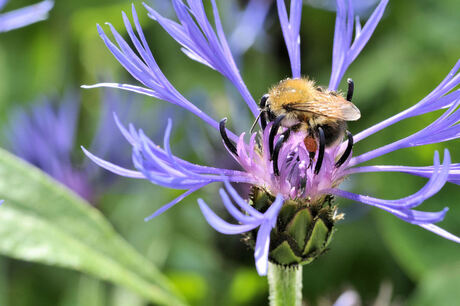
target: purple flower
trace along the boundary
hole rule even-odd
[[[69,95],[63,99],[59,107],[49,100],[45,100],[33,106],[31,110],[20,108],[12,115],[6,133],[11,151],[18,156],[42,170],[87,200],[92,201],[102,189],[107,188],[104,184],[109,182],[101,177],[102,173],[90,163],[81,164],[75,161],[72,155],[75,140],[77,123],[79,112],[79,103],[77,97]],[[115,95],[107,95],[97,133],[92,147],[93,151],[102,156],[106,156],[119,162],[124,160],[118,156],[111,153],[110,147],[120,139],[114,132],[113,122],[108,118],[107,114],[111,114],[116,110],[120,110]]]
[[[39,3],[22,8],[12,11],[6,13],[0,14],[0,32],[5,32],[27,26],[34,23],[47,19],[49,11],[53,8],[55,2],[50,0],[46,0]],[[5,6],[8,1],[6,0],[0,0],[0,10]]]
[[[362,163],[399,149],[453,140],[460,137],[460,112],[457,108],[460,103],[460,90],[454,90],[460,82],[460,60],[442,83],[426,97],[412,107],[353,136],[347,132],[347,142],[325,146],[323,131],[314,141],[318,149],[312,152],[307,147],[306,142],[311,133],[303,130],[294,131],[281,125],[283,118],[279,117],[267,123],[263,116],[260,122],[263,131],[251,134],[247,141],[244,133],[238,136],[225,128],[226,118],[219,122],[209,116],[177,91],[158,66],[144,36],[133,5],[132,14],[137,35],[125,13],[123,17],[134,50],[109,23],[116,44],[110,40],[102,28],[98,26],[99,34],[110,51],[132,76],[144,86],[112,83],[102,83],[84,88],[105,87],[118,88],[143,94],[177,105],[190,111],[220,133],[230,156],[239,163],[241,170],[235,170],[212,167],[190,163],[173,154],[169,143],[172,126],[171,119],[166,128],[162,147],[148,138],[141,130],[137,131],[132,125],[125,129],[117,120],[120,130],[133,147],[132,159],[136,170],[129,170],[103,160],[85,150],[87,156],[103,168],[123,176],[149,180],[155,184],[170,188],[187,190],[183,195],[162,207],[147,219],[155,217],[176,204],[193,192],[211,183],[224,182],[228,191],[235,202],[245,213],[233,206],[226,192],[221,190],[221,196],[227,210],[241,224],[235,225],[228,224],[218,217],[200,199],[199,204],[207,220],[217,231],[228,234],[235,234],[258,229],[255,250],[256,264],[259,274],[265,275],[270,241],[270,232],[277,218],[283,201],[305,200],[311,203],[319,203],[333,195],[347,198],[382,209],[407,222],[418,225],[443,237],[459,243],[459,238],[434,225],[443,219],[447,209],[437,212],[422,212],[414,209],[426,199],[434,195],[448,182],[458,184],[460,180],[460,164],[451,164],[449,152],[445,150],[442,164],[436,151],[433,166],[421,167],[387,166],[372,166],[358,167]],[[260,111],[244,83],[236,66],[223,30],[215,1],[211,0],[213,10],[214,26],[208,19],[201,0],[172,0],[178,21],[167,19],[145,4],[149,16],[160,24],[182,47],[183,52],[192,59],[205,65],[225,76],[237,89],[252,112],[256,117]],[[328,91],[335,92],[348,68],[365,46],[383,15],[389,0],[381,1],[363,27],[355,15],[351,0],[337,0],[337,15],[334,42],[332,71]],[[339,189],[341,182],[349,175],[362,172],[381,172],[386,171],[402,172],[429,178],[427,184],[413,195],[397,200],[386,200],[355,194]],[[396,142],[357,156],[353,156],[353,144],[401,120],[445,108],[444,114],[426,128]],[[289,14],[283,0],[277,0],[277,9],[291,64],[292,78],[301,78],[300,45],[301,0],[291,0]],[[264,213],[243,200],[229,183],[244,183],[261,188],[276,199]],[[351,99],[351,87],[347,98]]]

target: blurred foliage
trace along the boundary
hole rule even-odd
[[[266,279],[258,276],[254,268],[253,255],[241,242],[240,237],[220,235],[207,225],[196,204],[196,197],[202,197],[212,203],[220,215],[225,215],[216,192],[217,186],[208,187],[153,221],[146,223],[142,220],[163,204],[178,196],[178,191],[162,189],[144,181],[122,179],[117,183],[124,188],[113,188],[98,201],[97,207],[110,221],[118,232],[139,252],[163,271],[192,305],[266,305],[267,288]],[[454,305],[459,298],[458,283],[460,250],[458,246],[415,226],[409,225],[386,213],[368,209],[360,204],[339,200],[340,207],[347,212],[347,219],[341,223],[328,253],[311,265],[304,268],[304,296],[314,306],[326,297],[333,300],[350,287],[358,291],[365,305],[376,299],[382,281],[393,284],[393,300],[412,305]],[[122,25],[121,10],[130,11],[131,1],[98,0],[57,1],[48,21],[0,35],[0,118],[4,123],[14,106],[30,104],[41,96],[63,96],[66,90],[77,90],[81,84],[91,84],[101,80],[119,82],[136,83],[109,53],[97,35],[95,24],[110,21],[122,34],[126,34]],[[362,111],[362,119],[349,127],[354,134],[412,105],[431,91],[445,76],[457,60],[460,53],[459,18],[460,4],[459,0],[433,0],[401,1],[391,0],[385,16],[368,45],[345,76],[353,78],[356,84],[355,102]],[[148,305],[145,300],[131,291],[65,269],[4,258],[0,262],[0,305]],[[191,61],[182,54],[177,44],[153,21],[147,17],[140,1],[135,1],[140,20],[151,48],[160,66],[176,88],[198,103],[216,119],[237,112],[243,101],[236,95],[229,95],[225,80],[206,67]],[[155,139],[160,141],[167,117],[174,116],[173,151],[186,159],[206,164],[221,165],[223,152],[218,135],[185,111],[148,98],[142,98],[155,115],[139,123]],[[275,10],[271,9],[267,22],[268,39],[261,48],[251,48],[241,60],[243,78],[256,99],[264,94],[268,87],[289,75],[289,64]],[[305,6],[302,27],[302,71],[323,84],[328,84],[335,14]],[[363,174],[346,183],[355,191],[389,199],[408,195],[423,186],[425,180],[407,175],[389,174]],[[460,162],[460,147],[457,142],[402,150],[380,158],[375,162],[383,164],[431,165],[434,151],[449,147],[454,161]],[[405,136],[425,126],[434,119],[436,115],[425,115],[399,124],[373,136],[356,146],[355,153],[362,153]],[[83,106],[77,143],[87,146],[93,137],[103,90],[80,90]],[[435,211],[445,206],[452,207],[441,227],[460,235],[460,209],[457,204],[458,186],[449,185],[423,205],[422,209]],[[16,0],[9,3],[6,11],[33,3],[29,0]],[[247,131],[248,125],[233,124],[237,132]],[[164,4],[166,0],[151,1]],[[222,13],[224,19],[233,17]]]
[[[127,287],[153,302],[165,304],[169,302],[180,305],[182,301],[166,278],[151,264],[135,251],[120,237],[114,232],[112,227],[96,209],[59,184],[55,183],[40,171],[3,150],[0,150],[0,175],[9,178],[0,184],[0,195],[8,204],[4,205],[0,217],[0,232],[3,238],[0,242],[0,253],[13,258],[77,270]],[[99,290],[92,284],[100,284],[82,279],[81,284],[82,292],[96,296]]]

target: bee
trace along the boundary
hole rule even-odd
[[[348,140],[347,147],[335,164],[337,168],[346,162],[351,153],[353,145],[353,136],[347,129],[346,121],[354,121],[359,119],[361,115],[359,109],[351,102],[354,90],[354,82],[348,78],[348,90],[346,98],[334,91],[326,90],[319,86],[315,85],[315,82],[306,78],[281,80],[279,84],[272,87],[267,94],[262,97],[260,103],[260,113],[251,128],[251,132],[259,120],[263,131],[267,126],[267,120],[273,121],[268,140],[270,157],[273,162],[273,171],[275,176],[279,176],[278,159],[279,153],[283,144],[289,137],[290,133],[303,130],[307,132],[304,141],[305,147],[309,153],[311,166],[317,151],[318,154],[314,171],[317,175],[321,168],[326,148],[334,145],[341,141],[346,133]],[[220,132],[225,145],[234,155],[238,156],[237,150],[226,134],[226,117],[220,121]],[[274,140],[281,126],[286,128],[275,144]]]
[[[290,131],[306,130],[307,134],[304,143],[312,159],[320,144],[320,155],[321,161],[318,160],[317,167],[321,167],[322,158],[324,154],[324,147],[329,147],[336,144],[342,140],[346,133],[348,137],[349,143],[346,151],[342,157],[337,163],[338,166],[344,162],[351,152],[351,148],[353,141],[351,134],[347,130],[347,126],[346,121],[354,121],[359,119],[361,115],[359,110],[351,101],[354,88],[353,80],[348,79],[348,89],[347,98],[345,98],[335,91],[326,90],[316,85],[315,82],[306,78],[300,78],[296,79],[286,79],[271,88],[268,93],[262,97],[260,104],[261,111],[260,116],[261,124],[263,129],[265,128],[267,119],[274,122],[271,134],[272,142],[280,126],[287,128],[286,134],[283,136],[284,142],[288,137]],[[273,152],[274,143],[270,143],[270,151]],[[316,172],[320,172],[318,168]]]

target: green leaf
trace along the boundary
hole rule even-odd
[[[14,258],[77,270],[126,287],[154,303],[179,305],[184,304],[167,278],[117,234],[101,213],[63,186],[54,181],[40,171],[0,148],[0,198],[6,200],[0,208],[0,253]]]

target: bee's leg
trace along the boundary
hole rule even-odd
[[[285,115],[281,115],[275,119],[270,131],[269,138],[269,147],[270,157],[273,157],[274,143],[275,136],[277,135],[281,122],[285,117]]]
[[[354,89],[354,83],[352,79],[350,78],[347,79],[348,86],[348,90],[346,100],[347,98],[347,101],[351,102],[353,97]]]
[[[275,176],[279,176],[278,158],[279,156],[280,149],[281,149],[283,144],[287,141],[290,135],[290,129],[288,129],[280,136],[275,146],[272,158],[273,158],[273,168]]]
[[[319,142],[319,146],[317,162],[315,168],[314,173],[317,175],[320,171],[323,161],[325,150],[325,145],[326,141],[324,132],[322,128],[320,127],[318,127]]]
[[[225,126],[226,124],[227,118],[223,118],[220,122],[219,125],[220,133],[225,145],[229,151],[230,150],[234,155],[238,156],[237,150],[233,143],[230,140],[227,135]]]
[[[337,168],[344,164],[347,160],[351,153],[353,146],[354,143],[353,136],[349,131],[346,131],[347,136],[348,140],[347,148],[346,149],[339,160],[337,161],[335,165]]]

